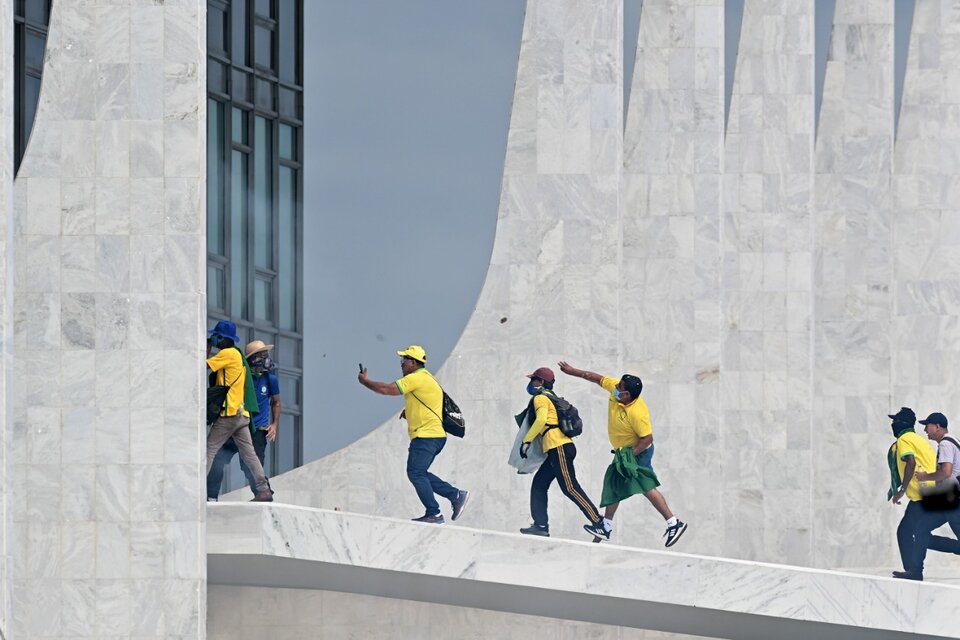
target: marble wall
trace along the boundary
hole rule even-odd
[[[812,562],[811,525],[812,447],[810,333],[812,315],[811,156],[813,137],[813,2],[774,3],[745,2],[724,149],[721,304],[723,341],[720,368],[723,414],[719,426],[723,466],[723,555],[804,565]]]
[[[12,533],[13,529],[12,506],[14,495],[10,490],[12,477],[13,385],[13,192],[14,143],[12,126],[3,126],[0,130],[0,634],[10,629],[11,613],[13,557]],[[13,20],[0,20],[0,122],[11,123],[14,118],[13,97],[14,93],[13,62]],[[0,0],[0,16],[13,16],[13,3],[9,0]]]
[[[694,640],[699,637],[660,632],[412,601],[327,591],[211,585],[208,590],[209,603],[208,636],[211,640],[258,640],[268,637],[277,640],[292,640],[312,637],[346,639],[383,638],[473,640],[492,638],[590,638],[594,640]]]
[[[200,404],[205,320],[204,160],[206,3],[200,0],[98,2],[55,0],[52,10],[42,89],[32,136],[15,185],[13,477],[11,488],[16,547],[13,638],[203,638],[205,621],[204,452]]]
[[[905,404],[950,415],[957,401],[950,355],[960,348],[955,250],[958,154],[957,70],[960,14],[949,2],[918,0],[911,41],[899,135],[893,139],[893,10],[886,0],[840,0],[836,6],[819,128],[814,127],[814,2],[746,0],[735,70],[723,69],[724,3],[719,0],[645,0],[625,128],[621,129],[622,9],[618,3],[528,0],[495,241],[485,287],[459,344],[438,375],[468,416],[468,439],[450,442],[436,463],[436,473],[475,493],[464,524],[510,531],[527,524],[529,477],[517,476],[504,464],[514,435],[511,416],[525,404],[523,373],[561,360],[606,374],[635,373],[643,377],[657,444],[655,465],[672,508],[691,528],[675,550],[827,568],[896,566],[895,525],[903,509],[885,503],[888,413]],[[353,445],[273,481],[280,501],[403,517],[423,512],[404,476],[405,428],[392,420]],[[597,499],[608,458],[604,394],[586,383],[560,376],[557,390],[580,407],[587,429],[578,442],[577,471],[587,493]],[[625,545],[660,547],[663,521],[641,498],[619,511],[614,539]],[[551,506],[553,535],[580,537],[581,514],[556,491]],[[722,83],[735,71],[728,124],[724,132]]]

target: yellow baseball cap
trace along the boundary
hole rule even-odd
[[[418,345],[411,345],[402,351],[398,351],[397,355],[414,359],[422,363],[426,363],[426,354],[424,348]]]

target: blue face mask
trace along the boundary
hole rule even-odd
[[[613,395],[614,399],[619,401],[620,399],[620,390],[616,387],[614,387],[613,391]]]
[[[542,387],[535,387],[533,381],[530,381],[527,386],[527,392],[531,395],[538,395],[541,391]]]

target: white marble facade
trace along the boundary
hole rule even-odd
[[[40,98],[30,142],[15,182],[13,332],[3,330],[4,345],[13,339],[14,382],[12,434],[13,480],[2,484],[12,499],[15,541],[13,620],[7,638],[203,638],[205,625],[204,454],[200,401],[205,321],[204,243],[206,2],[201,0],[121,1],[54,0]]]
[[[643,377],[657,444],[656,467],[672,509],[692,526],[676,550],[817,567],[896,566],[895,526],[902,510],[885,502],[889,412],[910,404],[920,413],[960,409],[949,356],[960,342],[954,297],[960,282],[953,244],[957,191],[956,42],[960,17],[950,3],[919,0],[912,32],[899,139],[893,141],[893,10],[887,0],[837,1],[819,132],[814,127],[814,2],[746,0],[728,126],[723,122],[724,3],[719,0],[647,0],[643,3],[630,106],[621,129],[622,10],[618,1],[528,0],[494,248],[486,282],[471,320],[439,376],[468,416],[468,438],[450,443],[436,462],[436,473],[475,493],[464,524],[511,531],[528,524],[529,477],[517,476],[505,464],[514,431],[511,416],[525,405],[523,373],[562,360],[611,375],[632,372]],[[417,516],[422,510],[404,475],[405,431],[395,418],[349,447],[274,480],[281,501],[399,517]],[[608,456],[604,394],[585,382],[560,376],[558,390],[580,407],[587,429],[578,440],[577,472],[588,494],[597,500]],[[614,538],[621,545],[660,547],[663,523],[646,501],[636,498],[619,510]],[[550,506],[553,535],[581,538],[581,514],[555,490]]]
[[[673,510],[692,526],[676,551],[817,567],[894,566],[893,530],[901,509],[885,504],[887,413],[904,404],[953,416],[960,404],[953,364],[960,349],[960,257],[957,253],[960,192],[960,12],[949,1],[917,0],[898,135],[893,138],[893,10],[889,0],[837,0],[819,129],[814,134],[813,0],[746,0],[728,124],[724,129],[723,0],[644,0],[628,116],[623,118],[622,6],[620,0],[527,0],[495,244],[476,311],[439,377],[467,414],[469,437],[449,443],[434,470],[474,494],[464,525],[508,532],[528,523],[529,476],[517,476],[505,463],[514,432],[512,416],[526,404],[524,373],[563,360],[610,375],[632,372],[643,377],[657,444],[656,467]],[[198,0],[55,0],[42,91],[32,138],[14,186],[9,131],[1,132],[0,195],[0,426],[3,430],[0,622],[6,636],[38,638],[204,637],[206,608],[201,391],[204,297],[205,2]],[[279,501],[397,517],[414,517],[422,510],[403,473],[407,431],[394,419],[343,450],[273,480]],[[578,445],[577,476],[595,501],[608,459],[604,393],[583,381],[560,377],[557,390],[577,404],[588,426]],[[625,546],[660,548],[663,524],[651,507],[638,497],[619,510],[614,540]],[[523,618],[413,603],[396,609],[412,627],[426,615],[436,631],[465,618],[526,628]],[[370,603],[357,595],[293,593],[283,606],[319,601],[333,628]],[[551,499],[552,535],[582,539],[582,514],[555,490]],[[218,606],[238,593],[218,586],[211,597],[210,634],[237,633]],[[0,115],[11,120],[11,55],[2,56]],[[596,637],[629,637],[632,632],[591,628]],[[3,24],[0,41],[11,47],[10,24]]]
[[[13,247],[12,237],[13,225],[13,167],[14,139],[12,126],[3,126],[0,130],[0,199],[0,435],[0,523],[0,632],[11,628],[12,575],[14,563],[12,502],[15,496],[9,489],[13,475],[13,453],[11,449],[13,424]],[[13,35],[13,20],[2,20],[0,26],[0,122],[10,123],[14,120]],[[11,16],[13,12],[12,0],[0,0],[0,15]]]

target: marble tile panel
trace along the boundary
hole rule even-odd
[[[62,422],[61,427],[62,436],[61,449],[61,459],[64,464],[92,464],[95,460],[95,435],[96,431],[95,410],[91,405],[87,407],[64,407],[61,418]]]
[[[26,509],[26,518],[28,522],[40,522],[51,523],[59,521],[61,482],[60,467],[55,464],[40,464],[26,465],[26,478],[30,497]]]
[[[130,122],[130,171],[132,177],[151,177],[163,174],[163,124],[158,121],[149,120]]]
[[[196,481],[197,469],[197,464],[164,464],[163,500],[164,506],[164,520],[170,522],[196,522],[200,519],[201,499]],[[191,551],[197,547],[185,545]]]
[[[58,236],[28,236],[24,238],[26,256],[25,263],[25,274],[20,279],[22,290],[39,293],[54,293],[59,290],[60,270],[60,263],[50,258],[58,255],[60,250]]]
[[[175,521],[165,523],[166,532],[170,540],[177,540],[177,544],[171,545],[164,550],[164,572],[166,578],[177,578],[186,581],[198,575],[205,567],[205,559],[199,556],[197,549],[201,548],[200,540],[201,532],[201,523],[194,514],[194,519],[187,521]],[[194,496],[195,500],[200,496]]]
[[[113,637],[129,637],[132,627],[131,615],[132,603],[131,580],[106,578],[96,580],[96,595],[93,604],[95,612],[96,628],[96,637],[100,638]]]
[[[61,633],[67,637],[94,637],[96,628],[95,619],[95,609],[89,605],[95,600],[96,588],[96,581],[91,579],[80,579],[78,580],[64,580],[60,583],[62,620]]]
[[[92,177],[95,173],[95,165],[90,151],[95,145],[95,122],[84,120],[71,120],[61,123],[61,147],[60,170],[62,177]],[[60,189],[64,189],[66,185],[62,185]]]
[[[526,540],[518,537],[510,539],[511,546],[505,548],[502,535],[495,536],[484,533],[481,538],[480,553],[475,572],[476,580],[525,585],[549,583],[554,589],[570,591],[581,591],[586,587],[587,563],[572,561],[568,552],[568,543],[560,546],[549,539]]]
[[[165,182],[164,203],[164,226],[167,234],[198,234],[205,224],[204,209],[201,205],[198,185],[195,179],[187,179],[167,178]]]
[[[189,121],[198,119],[200,94],[197,90],[198,80],[198,65],[194,62],[189,63],[167,64],[163,67],[164,77],[163,89],[164,93],[164,120],[185,120]],[[195,147],[185,147],[190,150]]]
[[[95,233],[95,181],[83,179],[69,180],[65,179],[61,183],[60,222],[60,226],[63,236],[85,235]]]
[[[86,292],[93,292],[96,288],[96,263],[95,238],[90,234],[80,236],[64,236],[60,238],[59,249],[60,290],[66,292],[85,292],[75,296],[64,296],[63,312],[65,314],[68,304],[74,318],[77,312],[84,313],[92,313],[94,309],[93,299]],[[51,256],[46,256],[47,261]],[[68,297],[72,302],[67,302]]]
[[[130,466],[126,464],[97,464],[96,469],[96,498],[94,514],[98,524],[113,523],[125,523],[129,521],[130,515]],[[118,535],[109,532],[108,535]]]
[[[201,287],[201,277],[205,278],[205,272],[201,272],[198,258],[201,245],[199,236],[165,236],[164,241],[164,271],[163,275],[165,291],[169,293],[196,293]]]
[[[60,524],[55,522],[29,522],[26,531],[27,538],[24,542],[26,543],[26,579],[58,578],[60,571]]]
[[[125,294],[95,294],[96,347],[101,350],[122,350],[127,348],[129,343],[128,334],[130,322],[131,302],[129,296]]]
[[[101,235],[96,237],[96,292],[123,292],[129,289],[130,260],[129,255],[130,246],[128,237],[120,235]]]
[[[139,62],[129,65],[129,97],[128,112],[130,120],[139,121],[157,121],[163,118],[163,96],[164,78],[163,65],[158,62]],[[140,50],[139,42],[135,50]]]
[[[164,424],[163,429],[163,448],[164,462],[171,464],[205,464],[205,444],[201,446],[204,432],[198,427],[202,424],[198,406],[188,404],[184,401],[177,405],[167,407],[163,411]]]
[[[152,530],[146,524],[163,522],[163,504],[164,470],[160,464],[152,463],[138,463],[131,454],[130,475],[130,520],[145,527],[141,532],[141,538],[145,539],[146,532]],[[148,558],[144,562],[150,563]],[[137,531],[133,529],[132,534]]]
[[[168,635],[185,638],[198,637],[204,624],[199,617],[203,604],[201,597],[203,592],[202,583],[196,579],[167,579],[163,585],[162,600],[166,631]]]
[[[23,232],[30,235],[57,235],[60,231],[60,202],[61,196],[59,180],[43,178],[37,178],[27,181],[27,201],[30,211],[24,223]]]
[[[130,352],[117,350],[99,350],[95,352],[96,371],[91,373],[92,380],[88,380],[88,393],[93,392],[97,408],[114,407],[130,407]]]
[[[96,184],[96,233],[101,236],[130,234],[130,189],[129,180],[125,178],[99,178]]]
[[[58,637],[61,632],[61,603],[60,580],[48,578],[35,580],[26,580],[19,583],[19,588],[14,590],[12,607],[19,612],[14,621],[14,633],[19,635],[25,632],[41,637]]]
[[[164,355],[162,351],[156,350],[136,350],[131,353],[131,359],[129,369],[129,388],[130,406],[139,411],[144,411],[163,406],[164,399],[163,394],[158,393],[155,377],[162,368]],[[152,424],[154,420],[163,418],[152,417],[149,421],[141,417],[135,420],[131,413],[131,423],[133,428],[140,431]],[[161,416],[158,412],[153,416]]]
[[[196,177],[200,172],[201,153],[198,149],[199,139],[197,120],[165,120],[164,125],[164,177]],[[183,150],[195,150],[186,152]]]
[[[200,32],[198,25],[198,6],[193,2],[176,4],[168,3],[164,6],[164,18],[163,43],[164,49],[163,60],[168,63],[190,63],[195,62],[201,49],[199,40]]]
[[[94,519],[94,506],[96,502],[96,469],[94,465],[84,464],[70,464],[64,466],[62,470],[61,499],[61,518],[68,528],[78,522],[87,522]],[[65,549],[59,552],[65,555]]]
[[[131,52],[131,12],[129,7],[123,6],[98,6],[94,10],[96,24],[95,57],[103,67],[103,63],[129,63]]]
[[[96,176],[101,177],[129,177],[130,155],[130,122],[123,120],[98,120],[96,124]],[[121,108],[110,105],[108,108],[118,110]],[[121,109],[126,110],[125,103]],[[121,89],[113,89],[117,92]]]
[[[61,102],[60,109],[66,125],[81,121],[93,122],[97,113],[97,92],[99,81],[97,64],[91,58],[79,59],[69,62],[64,61],[59,64],[61,89],[65,95],[72,95],[74,99]],[[91,143],[87,150],[93,148]],[[79,153],[78,149],[72,153]],[[64,134],[68,133],[66,128]]]
[[[60,374],[62,401],[65,407],[93,407],[95,399],[94,374],[96,360],[93,351],[62,351],[61,356],[61,365]]]
[[[164,7],[150,1],[132,5],[129,10],[130,20],[130,32],[136,35],[136,45],[130,49],[130,62],[153,62],[163,60]]]

